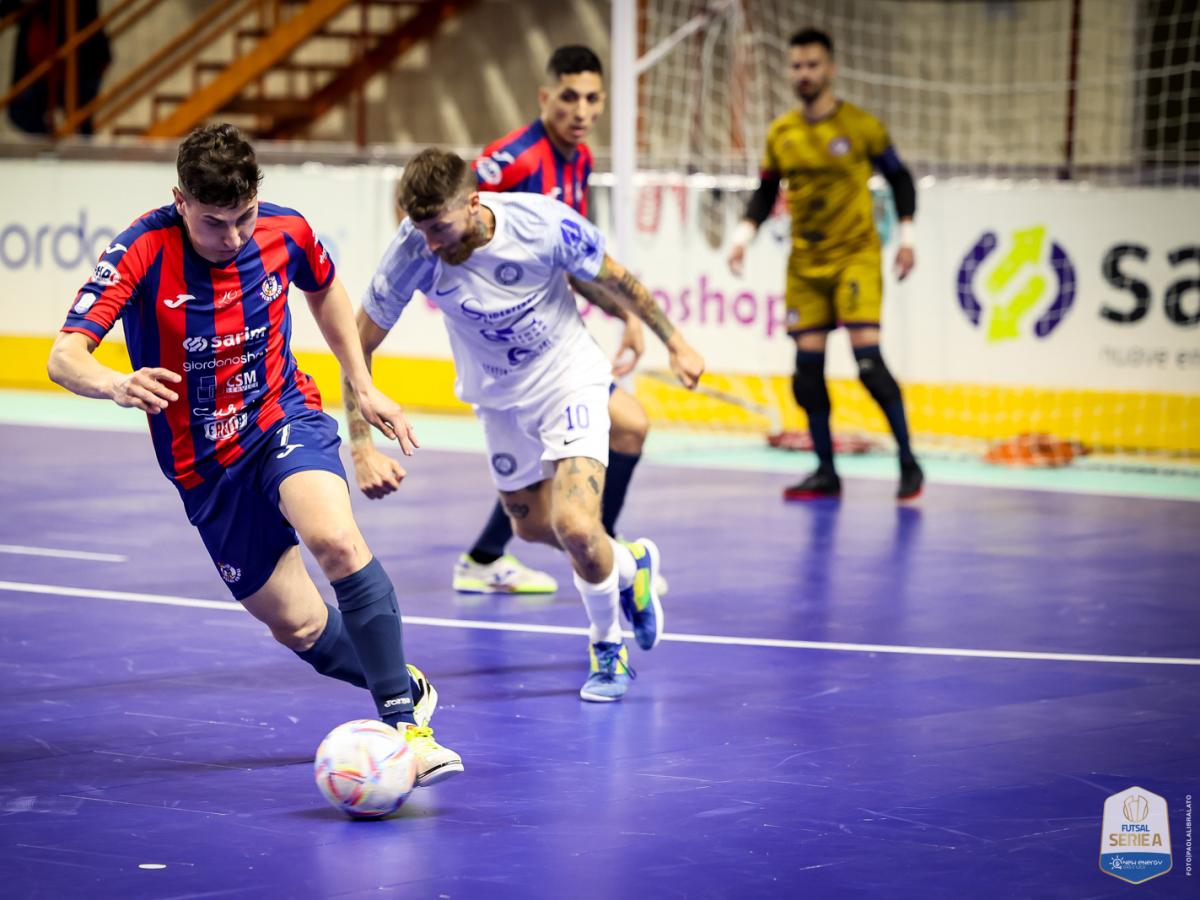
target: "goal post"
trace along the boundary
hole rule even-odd
[[[883,350],[906,393],[911,429],[920,444],[973,449],[1033,432],[1123,454],[1200,458],[1200,240],[1181,229],[1200,200],[1200,116],[1194,85],[1200,76],[1200,14],[1195,5],[1160,0],[962,0],[955,4],[864,0],[613,0],[612,175],[597,175],[598,210],[615,235],[617,251],[638,273],[709,361],[708,394],[690,398],[654,377],[638,377],[635,386],[657,424],[706,429],[803,429],[805,419],[790,397],[793,349],[781,321],[789,223],[779,204],[749,251],[746,278],[738,280],[724,266],[730,233],[750,197],[769,122],[795,104],[786,75],[787,39],[803,26],[823,28],[835,39],[837,95],[877,115],[918,181],[917,268],[903,284],[885,272]],[[886,423],[859,383],[847,342],[835,331],[827,356],[835,432],[886,437]],[[874,188],[886,271],[896,250],[890,192],[882,181]],[[665,359],[651,348],[643,367],[665,371]]]

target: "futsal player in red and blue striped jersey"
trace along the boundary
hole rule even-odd
[[[588,210],[588,183],[594,156],[585,141],[603,110],[605,99],[602,64],[594,52],[585,46],[570,45],[556,48],[547,65],[544,84],[539,88],[540,117],[486,146],[473,165],[480,191],[526,192],[553,196],[586,217]],[[554,593],[558,582],[547,573],[531,569],[506,552],[514,529],[500,502],[495,504],[486,525],[471,548],[460,556],[454,568],[453,588],[464,592]],[[640,459],[649,428],[648,416],[636,397],[614,384],[610,397],[610,452],[602,506],[603,525],[610,536],[615,536],[616,520],[623,506],[633,471]],[[368,428],[350,434],[358,486],[371,498],[383,497],[397,488],[404,472],[397,462],[374,448]],[[593,283],[572,279],[574,291],[604,310],[625,320],[626,328],[613,373],[618,376],[630,373],[645,347],[641,322]],[[666,594],[666,581],[659,576],[658,593]]]
[[[79,292],[50,354],[49,374],[71,392],[145,410],[160,467],[179,492],[188,515],[231,593],[284,644],[321,673],[369,689],[382,720],[401,729],[418,759],[418,785],[428,785],[464,770],[459,755],[437,744],[428,725],[437,694],[418,669],[406,666],[395,589],[355,525],[341,461],[336,423],[323,412],[315,382],[299,369],[290,348],[289,287],[299,288],[344,372],[363,416],[410,455],[417,443],[402,409],[374,387],[361,352],[351,305],[329,256],[299,212],[257,200],[262,175],[252,147],[232,125],[213,125],[195,130],[180,144],[173,203],[145,214],[114,239]],[[134,372],[124,375],[99,363],[91,354],[120,318]],[[325,604],[299,556],[298,541],[304,541],[333,585],[337,607]]]

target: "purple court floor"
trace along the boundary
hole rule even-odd
[[[372,713],[366,693],[317,676],[232,603],[171,487],[156,470],[148,435],[0,425],[0,678],[0,796],[0,895],[7,897],[310,897],[513,898],[1200,897],[1189,868],[1185,813],[1200,794],[1200,627],[1196,569],[1200,503],[931,485],[917,508],[896,509],[890,483],[849,479],[840,504],[783,505],[778,474],[642,466],[621,523],[629,536],[652,535],[663,551],[669,639],[649,655],[630,647],[639,676],[624,703],[592,706],[577,699],[587,663],[583,608],[570,589],[552,598],[458,597],[448,589],[452,562],[480,527],[493,495],[481,455],[421,451],[400,494],[377,503],[355,496],[362,529],[399,588],[409,658],[429,672],[443,698],[434,722],[439,740],[463,754],[465,775],[414,795],[393,820],[354,824],[325,806],[311,779],[312,752],[330,727]],[[1136,888],[1098,870],[1104,798],[1135,784],[1168,800],[1174,869]],[[520,557],[571,584],[566,562],[548,550],[514,544]]]

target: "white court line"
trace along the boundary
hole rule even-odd
[[[664,635],[661,640],[684,643],[869,653],[1076,662],[1200,666],[1200,658],[1103,655],[1051,652],[994,650],[828,642],[675,633]],[[0,590],[22,593],[83,597],[141,603],[234,611],[244,611],[240,604],[233,602],[31,583],[0,581]],[[560,635],[588,635],[588,628],[415,616],[404,615],[406,625]]]
[[[51,557],[122,563],[127,561],[127,557],[123,555],[73,550],[16,545],[0,544],[0,553]]]

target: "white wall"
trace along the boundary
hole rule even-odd
[[[1200,246],[1193,192],[994,186],[977,182],[943,182],[920,190],[918,269],[902,286],[888,281],[885,307],[885,348],[897,372],[907,381],[1046,386],[1200,394],[1200,258],[1169,264],[1169,254]],[[174,172],[168,164],[0,161],[0,328],[4,334],[54,334],[103,246],[137,216],[169,201]],[[783,331],[782,288],[789,226],[785,218],[768,221],[749,254],[746,279],[735,279],[724,267],[724,247],[713,247],[741,212],[738,197],[711,208],[709,191],[663,189],[656,230],[640,230],[631,265],[708,359],[711,370],[724,372],[787,373],[794,353]],[[352,296],[362,291],[393,230],[391,202],[395,171],[373,167],[309,167],[269,166],[262,196],[304,212],[326,243]],[[447,357],[448,347],[436,313],[417,302],[385,344],[384,352],[421,357]],[[1116,245],[1139,245],[1147,258],[1128,256],[1118,269],[1144,286],[1149,306],[1140,320],[1123,324],[1101,314],[1105,307],[1124,312],[1137,307],[1136,295],[1105,280],[1103,261]],[[973,324],[960,303],[959,282],[965,259],[986,232],[995,234],[996,246],[967,284],[979,307],[979,324]],[[293,304],[298,348],[319,348],[322,342],[301,302]],[[1035,329],[1062,291],[1074,287],[1074,301],[1049,334]],[[831,351],[831,373],[854,374],[844,342]],[[1018,232],[1044,227],[1040,244],[1014,256]],[[1197,324],[1178,324],[1168,316],[1167,299],[1174,286],[1182,312]],[[652,223],[653,187],[639,194],[643,225]],[[1056,244],[1069,260],[1071,282],[1050,262]],[[606,223],[606,194],[596,193],[601,224]],[[1012,313],[1009,330],[992,326],[1005,311]],[[1001,285],[996,279],[1008,259],[1012,276]],[[647,363],[662,367],[663,355],[655,346]],[[611,344],[612,323],[599,324]],[[706,227],[724,218],[725,229]]]

